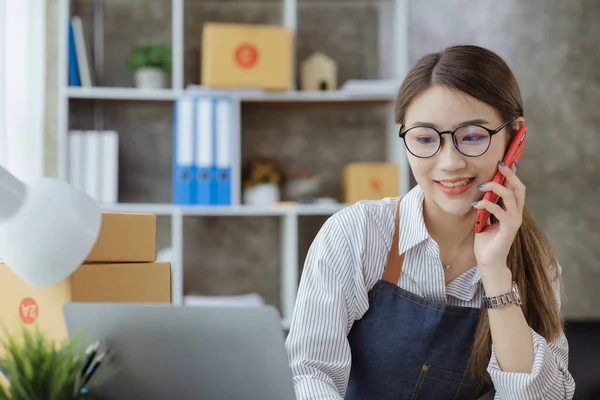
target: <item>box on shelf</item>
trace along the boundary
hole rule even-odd
[[[350,163],[344,168],[342,185],[343,195],[343,202],[350,204],[354,203],[360,200],[377,200],[386,197],[399,196],[398,165],[391,163],[365,162],[363,163]]]
[[[208,87],[222,87],[259,88],[269,90],[291,90],[292,76],[292,37],[290,31],[284,27],[271,25],[223,23],[210,22],[203,25],[203,32],[201,54],[201,85]]]
[[[72,301],[85,302],[136,302],[171,303],[171,267],[169,262],[155,262],[157,263],[83,264],[68,278],[50,287],[30,287],[10,270],[6,264],[0,264],[0,319],[11,333],[21,328],[20,326],[32,326],[36,323],[43,333],[54,340],[65,340],[68,334],[62,308],[64,303]]]
[[[0,321],[11,331],[20,327],[38,325],[44,334],[55,340],[67,339],[68,335],[62,308],[64,303],[72,301],[83,302],[134,302],[171,303],[171,265],[167,262],[154,262],[156,257],[156,215],[145,213],[102,213],[102,221],[100,231],[94,247],[82,265],[66,279],[50,287],[32,287],[19,278],[6,264],[0,263]]]
[[[156,253],[156,215],[148,213],[129,213],[103,212],[101,228],[95,244],[85,261],[86,263],[91,262],[151,262],[155,261]]]

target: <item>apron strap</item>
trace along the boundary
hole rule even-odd
[[[383,274],[382,279],[387,282],[396,285],[398,284],[402,268],[404,258],[404,254],[399,255],[399,241],[400,219],[400,214],[399,216],[401,197],[396,209],[394,220],[394,231],[390,250],[388,254],[386,265]]]

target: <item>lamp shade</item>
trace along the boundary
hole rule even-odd
[[[85,193],[63,181],[51,178],[42,178],[31,182],[23,183],[0,165],[0,255],[11,270],[30,286],[50,286],[66,278],[82,264],[94,245],[101,225],[101,212],[97,203]]]

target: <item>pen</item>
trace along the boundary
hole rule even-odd
[[[101,354],[92,362],[92,363],[87,373],[86,374],[83,378],[82,382],[81,387],[84,387],[89,381],[93,375],[99,367],[103,361],[107,353],[106,352]]]
[[[83,376],[89,367],[95,356],[97,352],[99,345],[98,341],[88,346],[82,358],[82,365],[81,374],[82,378]]]

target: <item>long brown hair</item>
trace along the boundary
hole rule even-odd
[[[406,77],[399,91],[396,103],[396,122],[403,126],[407,108],[417,95],[434,84],[447,86],[468,94],[497,109],[504,120],[513,120],[523,115],[523,104],[518,84],[514,75],[502,58],[487,49],[471,45],[447,47],[443,52],[428,54],[419,60]],[[522,308],[529,326],[549,341],[556,339],[563,330],[563,322],[551,282],[552,279],[557,279],[562,288],[556,257],[547,238],[537,225],[529,212],[525,208],[522,224],[511,247],[507,261],[514,280],[518,285],[523,303]],[[472,348],[470,367],[472,374],[491,381],[486,369],[491,355],[492,341],[487,310],[482,308]],[[511,139],[517,131],[513,130],[509,135]]]

